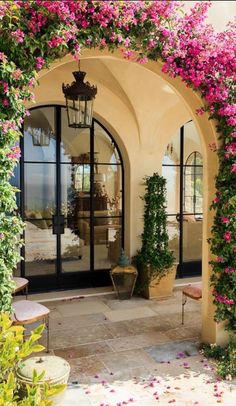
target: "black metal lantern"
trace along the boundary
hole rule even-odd
[[[129,258],[125,255],[123,250],[121,250],[121,254],[118,261],[118,265],[113,268],[110,272],[110,274],[113,286],[117,294],[119,300],[124,299],[128,299],[132,297],[133,292],[137,278],[138,273],[136,268],[130,264]]]
[[[87,82],[84,82],[86,72],[80,71],[73,72],[75,80],[71,85],[67,84],[66,86],[63,82],[62,89],[66,99],[66,106],[67,110],[68,122],[69,127],[76,128],[90,128],[92,124],[93,112],[93,102],[95,97],[97,93],[97,87],[91,85]]]

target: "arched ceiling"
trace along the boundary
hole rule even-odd
[[[109,123],[109,117],[115,116],[120,114],[120,122],[124,120],[132,126],[138,137],[142,144],[142,137],[150,137],[157,134],[157,130],[162,128],[162,120],[171,120],[170,114],[168,118],[168,111],[180,111],[184,121],[190,119],[189,114],[182,100],[167,82],[155,73],[147,69],[142,65],[120,59],[105,57],[82,57],[81,62],[81,69],[87,72],[86,79],[92,84],[97,84],[98,91],[94,105],[94,111],[100,116],[104,116]],[[59,101],[64,102],[64,97],[61,88],[62,83],[71,83],[73,79],[72,71],[78,70],[77,62],[73,60],[69,60],[68,62],[60,65],[53,69],[48,71],[40,78],[39,85],[35,92],[36,98],[36,102],[42,100],[42,92],[44,88],[44,98],[52,102]],[[180,125],[176,122],[176,128]]]

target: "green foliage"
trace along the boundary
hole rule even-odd
[[[203,349],[203,353],[207,358],[211,358],[215,360],[216,360],[217,366],[217,371],[218,375],[225,379],[231,380],[232,378],[236,377],[236,343],[232,341],[225,347],[222,347],[214,344],[214,345],[210,344],[204,345]]]
[[[174,262],[174,257],[173,252],[169,249],[168,242],[169,240],[167,230],[166,199],[166,182],[165,178],[156,173],[145,178],[145,182],[144,209],[144,230],[142,234],[142,246],[136,257],[136,261],[138,268],[141,272],[141,273],[146,272],[146,277],[148,285],[154,279],[160,279],[167,274]]]
[[[44,326],[42,325],[36,328],[28,339],[24,341],[24,328],[21,326],[13,326],[12,323],[7,314],[1,313],[0,316],[0,406],[49,406],[53,404],[48,398],[61,392],[66,387],[63,385],[58,385],[51,387],[47,384],[39,385],[40,380],[42,380],[44,373],[39,375],[34,371],[32,382],[34,384],[26,386],[26,393],[22,400],[20,399],[18,394],[19,390],[19,384],[16,373],[17,369],[23,366],[23,360],[33,353],[42,351],[44,347],[36,343],[43,333]]]

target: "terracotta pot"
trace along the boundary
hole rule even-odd
[[[171,267],[171,269],[158,283],[156,278],[150,284],[144,291],[144,297],[148,299],[156,299],[158,300],[170,297],[172,296],[173,292],[174,283],[176,275],[176,271],[177,267],[176,264]]]

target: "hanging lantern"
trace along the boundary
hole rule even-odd
[[[66,101],[66,106],[68,119],[68,123],[69,127],[76,128],[90,128],[92,124],[93,112],[93,102],[97,93],[97,87],[91,85],[87,82],[84,82],[86,72],[80,71],[73,72],[75,80],[71,85],[63,83],[62,88]]]

